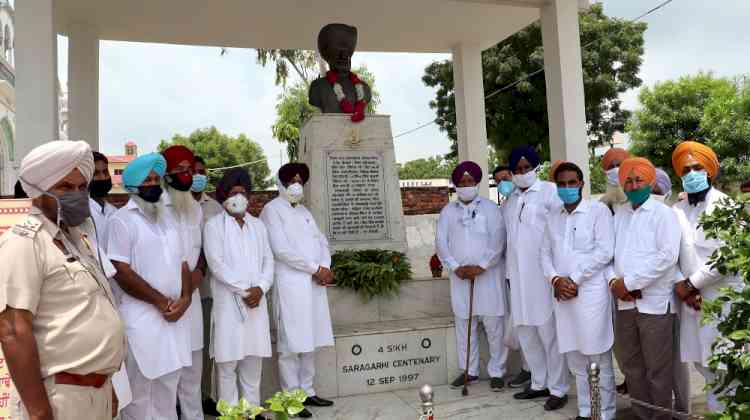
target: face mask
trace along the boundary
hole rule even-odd
[[[647,201],[653,188],[649,185],[637,190],[629,191],[625,191],[625,195],[630,202],[635,205],[639,205]]]
[[[187,172],[181,172],[183,173],[173,174],[167,175],[168,185],[173,188],[180,191],[186,191],[190,190],[193,181],[193,177]]]
[[[237,215],[241,215],[245,213],[248,205],[248,201],[246,197],[242,194],[235,194],[224,201],[223,206],[232,214]]]
[[[695,193],[703,191],[709,188],[708,177],[707,172],[703,171],[692,171],[682,177],[682,183],[684,191],[688,193]]]
[[[154,203],[158,202],[163,191],[160,185],[153,186],[139,187],[138,192],[138,196],[147,202]]]
[[[576,187],[571,188],[563,187],[558,187],[557,191],[560,198],[564,204],[573,204],[579,201],[580,197],[580,188]]]
[[[610,186],[619,186],[619,167],[616,167],[606,171],[607,181]]]
[[[532,170],[524,174],[513,174],[513,183],[520,188],[528,188],[534,184],[537,180],[537,176],[536,172]]]
[[[49,193],[44,194],[56,199],[58,210],[58,218],[57,223],[59,227],[61,221],[70,227],[75,227],[81,225],[86,219],[90,217],[90,208],[88,203],[89,197],[85,192],[74,191],[65,193],[59,196]]]
[[[457,187],[456,190],[458,196],[461,201],[466,202],[471,202],[477,197],[478,193],[477,186],[471,187]]]
[[[289,185],[286,189],[286,196],[290,203],[294,204],[298,203],[303,199],[304,195],[304,190],[303,186],[299,183],[294,183]]]
[[[507,198],[513,191],[515,187],[515,186],[512,181],[502,180],[497,186],[497,193]]]
[[[194,174],[192,180],[192,184],[190,188],[192,192],[197,192],[195,193],[203,192],[207,186],[208,178],[206,175],[198,174]]]
[[[112,187],[112,183],[111,178],[104,180],[95,180],[91,181],[89,185],[89,189],[91,197],[96,198],[103,198],[107,196],[110,191]]]

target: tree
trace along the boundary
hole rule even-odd
[[[234,137],[221,133],[214,127],[196,130],[186,137],[176,133],[171,140],[162,140],[157,148],[161,151],[172,145],[183,145],[191,149],[196,155],[200,156],[205,160],[207,168],[220,168],[243,164],[253,163],[244,167],[249,171],[254,189],[266,189],[269,185],[268,179],[270,171],[266,157],[260,145],[250,139],[244,134]],[[210,188],[214,187],[224,173],[211,171],[209,174]]]
[[[300,81],[308,87],[311,81],[318,77],[319,73],[315,71],[320,62],[315,52],[306,50],[286,49],[257,49],[257,62],[264,67],[271,61],[275,64],[276,79],[275,80],[276,85],[281,85],[285,87],[289,77],[290,66],[297,75]]]
[[[647,157],[657,166],[666,170],[677,179],[672,170],[671,155],[677,144],[686,139],[695,139],[706,143],[720,156],[722,165],[722,183],[727,184],[746,180],[750,173],[750,85],[743,79],[733,80],[715,77],[709,73],[699,73],[698,75],[683,77],[677,80],[658,83],[652,88],[643,88],[639,95],[640,109],[636,111],[627,129],[631,137],[631,151],[636,155]]]
[[[511,85],[485,101],[487,131],[489,143],[505,154],[514,146],[527,143],[541,146],[543,159],[549,159],[549,132],[546,102],[546,87],[543,71],[511,86],[512,83],[537,71],[544,65],[540,22],[536,22],[482,53],[485,94],[490,94]],[[596,4],[579,14],[586,119],[590,150],[609,141],[615,130],[622,131],[630,113],[622,108],[618,95],[631,88],[640,86],[642,82],[637,76],[642,60],[645,24],[607,17],[603,12],[602,4]],[[452,61],[430,63],[422,79],[426,85],[437,88],[436,97],[429,105],[437,112],[437,123],[453,141],[453,153],[456,152],[456,126]]]
[[[443,156],[437,155],[437,156],[409,161],[403,164],[398,164],[399,179],[434,179],[438,178],[449,179],[453,170],[457,163],[455,158],[447,159]]]

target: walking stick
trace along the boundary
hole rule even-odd
[[[471,278],[470,281],[469,313],[467,340],[466,361],[464,379],[464,385],[462,391],[463,396],[468,396],[469,368],[470,357],[471,351],[471,333],[472,329],[473,307],[473,299],[475,278]]]

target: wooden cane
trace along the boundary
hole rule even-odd
[[[464,385],[462,391],[462,396],[468,396],[469,368],[470,357],[471,351],[471,332],[472,328],[473,308],[473,303],[474,285],[475,279],[471,277],[470,282],[469,312],[467,339],[466,361],[464,379]]]

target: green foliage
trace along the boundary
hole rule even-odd
[[[711,414],[707,417],[718,420],[750,419],[750,323],[750,239],[750,195],[744,194],[733,200],[726,200],[709,215],[704,215],[700,221],[707,238],[722,240],[724,244],[711,256],[711,262],[720,273],[726,275],[738,275],[742,281],[742,287],[738,290],[723,288],[719,297],[713,301],[704,302],[702,309],[704,322],[718,323],[719,336],[712,346],[712,355],[709,360],[710,369],[717,374],[717,379],[713,386],[719,386],[719,392],[725,393],[719,398],[725,405],[725,411]]]
[[[403,164],[397,164],[400,179],[434,179],[438,178],[449,179],[453,170],[457,164],[457,158],[446,158],[437,154],[437,156],[409,161]]]
[[[221,133],[214,127],[196,130],[187,137],[179,134],[174,135],[171,140],[161,140],[157,150],[162,151],[172,145],[179,144],[188,147],[197,155],[205,160],[207,169],[231,166],[249,162],[257,162],[252,165],[246,167],[249,171],[254,189],[265,189],[270,184],[266,181],[270,174],[270,170],[265,155],[261,146],[243,134],[234,137]],[[213,189],[222,176],[222,172],[209,172],[209,189]]]
[[[630,113],[622,108],[618,96],[629,89],[640,86],[642,82],[637,76],[642,61],[644,24],[605,16],[601,4],[595,4],[579,15],[582,50],[582,61],[586,119],[591,148],[607,143],[616,129],[622,131]],[[542,146],[543,159],[549,159],[549,133],[544,72],[541,72],[485,100],[487,132],[490,144],[506,155],[512,147],[526,143]],[[482,53],[485,94],[490,94],[544,67],[541,27],[540,22],[536,22]],[[452,61],[430,63],[422,79],[426,85],[437,88],[436,97],[429,105],[437,112],[437,122],[453,141],[453,150],[456,151],[456,126]]]
[[[275,420],[286,420],[291,416],[295,416],[304,409],[303,403],[307,397],[306,393],[302,390],[296,390],[294,391],[279,391],[272,397],[266,401],[266,408],[249,404],[246,399],[242,398],[236,406],[232,406],[224,400],[220,400],[217,405],[217,409],[221,415],[217,420],[250,420],[254,418],[265,411],[273,412]]]
[[[218,420],[242,420],[253,419],[266,410],[262,407],[251,405],[245,398],[241,398],[237,406],[232,406],[224,400],[220,400],[217,405],[217,410],[221,414],[218,418]]]
[[[348,288],[358,292],[364,301],[380,296],[390,296],[398,294],[401,282],[410,278],[412,274],[409,259],[402,253],[394,251],[377,250],[348,250],[336,252],[332,257],[332,270],[335,275],[337,286]]]
[[[309,82],[317,75],[316,69],[317,63],[315,52],[307,50],[285,49],[257,49],[257,62],[264,67],[270,62],[274,62],[276,75],[275,82],[276,85],[281,85],[285,87],[288,80],[290,67],[297,75],[301,80],[309,86]]]

